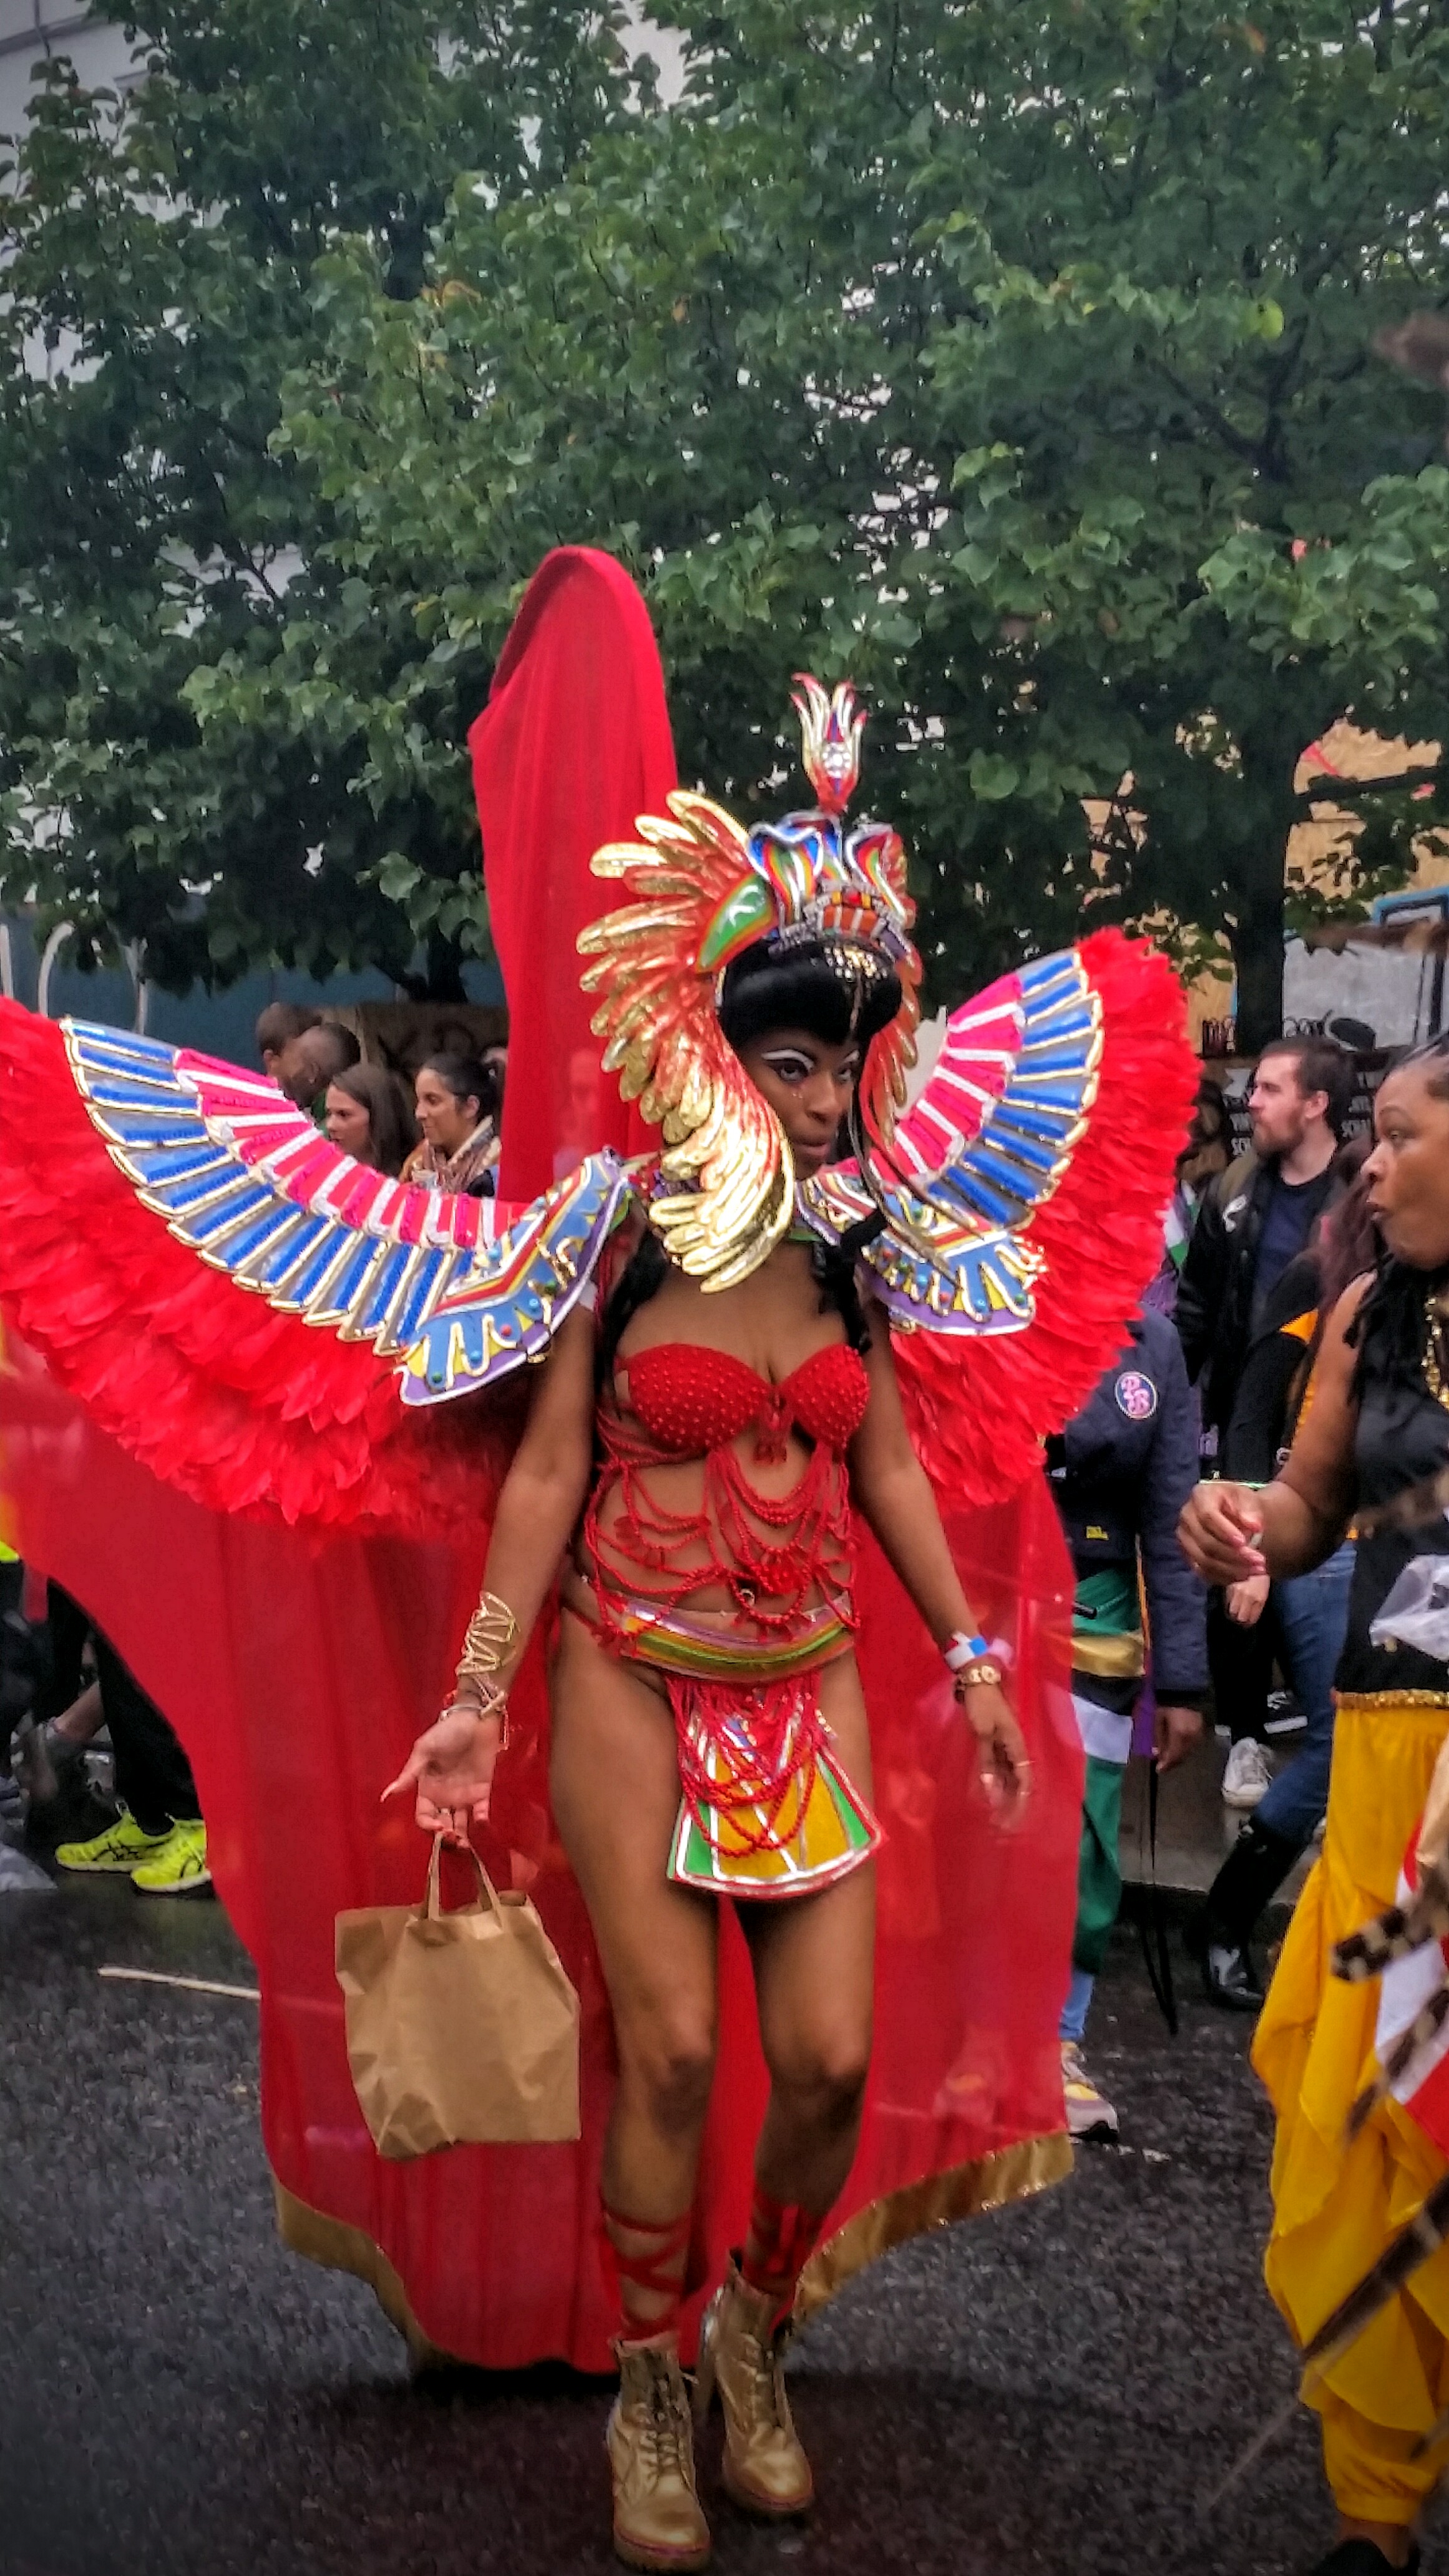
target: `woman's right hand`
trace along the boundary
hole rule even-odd
[[[412,1788],[415,1792],[415,1821],[429,1835],[441,1833],[452,1843],[467,1844],[471,1825],[487,1822],[494,1773],[500,1748],[502,1721],[501,1709],[482,1715],[460,1705],[449,1710],[417,1739],[406,1765],[383,1793],[384,1800]]]
[[[1199,1482],[1184,1507],[1177,1525],[1178,1541],[1194,1570],[1208,1583],[1225,1587],[1265,1578],[1268,1570],[1261,1546],[1263,1516],[1259,1497],[1248,1487],[1225,1480]]]

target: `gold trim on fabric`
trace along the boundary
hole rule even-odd
[[[1342,1713],[1370,1713],[1396,1708],[1435,1708],[1449,1712],[1449,1693],[1400,1689],[1366,1693],[1334,1693],[1336,1709]]]
[[[813,2254],[800,2280],[793,2315],[798,2327],[830,2302],[857,2272],[909,2238],[1034,2195],[1066,2179],[1073,2169],[1073,2152],[1068,2133],[1061,2131],[1015,2144],[881,2197],[853,2216]]]
[[[1143,1638],[1140,1634],[1107,1634],[1073,1631],[1070,1643],[1070,1657],[1073,1668],[1098,1678],[1137,1678],[1142,1676],[1145,1666]]]
[[[1070,2176],[1074,2160],[1070,2137],[1062,2131],[1017,2143],[877,2199],[855,2215],[814,2253],[798,2285],[793,2318],[798,2327],[829,2303],[858,2271],[915,2235],[1002,2207],[1050,2188]],[[287,2249],[321,2266],[346,2272],[369,2284],[389,2321],[404,2339],[415,2371],[448,2366],[454,2359],[427,2338],[412,2312],[402,2281],[389,2260],[363,2230],[312,2209],[272,2177],[278,2233]]]
[[[410,2307],[402,2281],[386,2256],[363,2230],[315,2210],[292,2194],[273,2176],[273,2191],[278,2233],[285,2247],[322,2267],[348,2272],[370,2285],[388,2321],[404,2339],[415,2371],[448,2365],[453,2358],[431,2342],[420,2327]]]

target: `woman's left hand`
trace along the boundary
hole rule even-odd
[[[1019,1821],[1031,1791],[1032,1771],[1021,1727],[998,1685],[986,1683],[968,1684],[958,1680],[955,1696],[976,1737],[979,1775],[993,1816],[1007,1826]]]

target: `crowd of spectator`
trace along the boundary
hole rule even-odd
[[[273,1003],[260,1014],[255,1037],[264,1070],[294,1105],[308,1114],[338,1148],[363,1164],[421,1186],[476,1196],[492,1195],[496,1185],[506,1050],[498,1046],[480,1057],[451,1045],[427,1056],[410,1081],[387,1063],[365,1060],[359,1040],[344,1024],[294,1004]]]

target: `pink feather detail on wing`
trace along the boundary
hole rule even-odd
[[[940,1494],[955,1504],[993,1503],[1010,1495],[1039,1461],[1041,1439],[1070,1420],[1122,1347],[1125,1328],[1162,1257],[1164,1219],[1196,1094],[1199,1069],[1186,1037],[1183,990],[1167,961],[1146,944],[1105,929],[1080,942],[1079,955],[1102,1004],[1102,1047],[1097,1094],[1057,1190],[1041,1206],[1023,1237],[1046,1261],[1035,1287],[1035,1320],[1021,1332],[977,1337],[917,1333],[896,1335],[893,1348],[915,1446]],[[1010,978],[990,991],[1006,1000]]]
[[[986,1110],[1002,1098],[1020,1047],[1024,1017],[1019,979],[1014,974],[1001,978],[978,997],[969,1011],[956,1012],[941,1051],[919,1098],[898,1123],[890,1159],[908,1178],[938,1170],[978,1133]]]
[[[323,1529],[353,1528],[438,1537],[490,1516],[509,1447],[496,1422],[467,1400],[440,1417],[409,1417],[401,1406],[395,1370],[369,1347],[275,1310],[177,1241],[114,1165],[77,1091],[59,1027],[0,1001],[0,1301],[14,1327],[99,1425],[156,1475],[210,1508],[256,1514]]]

